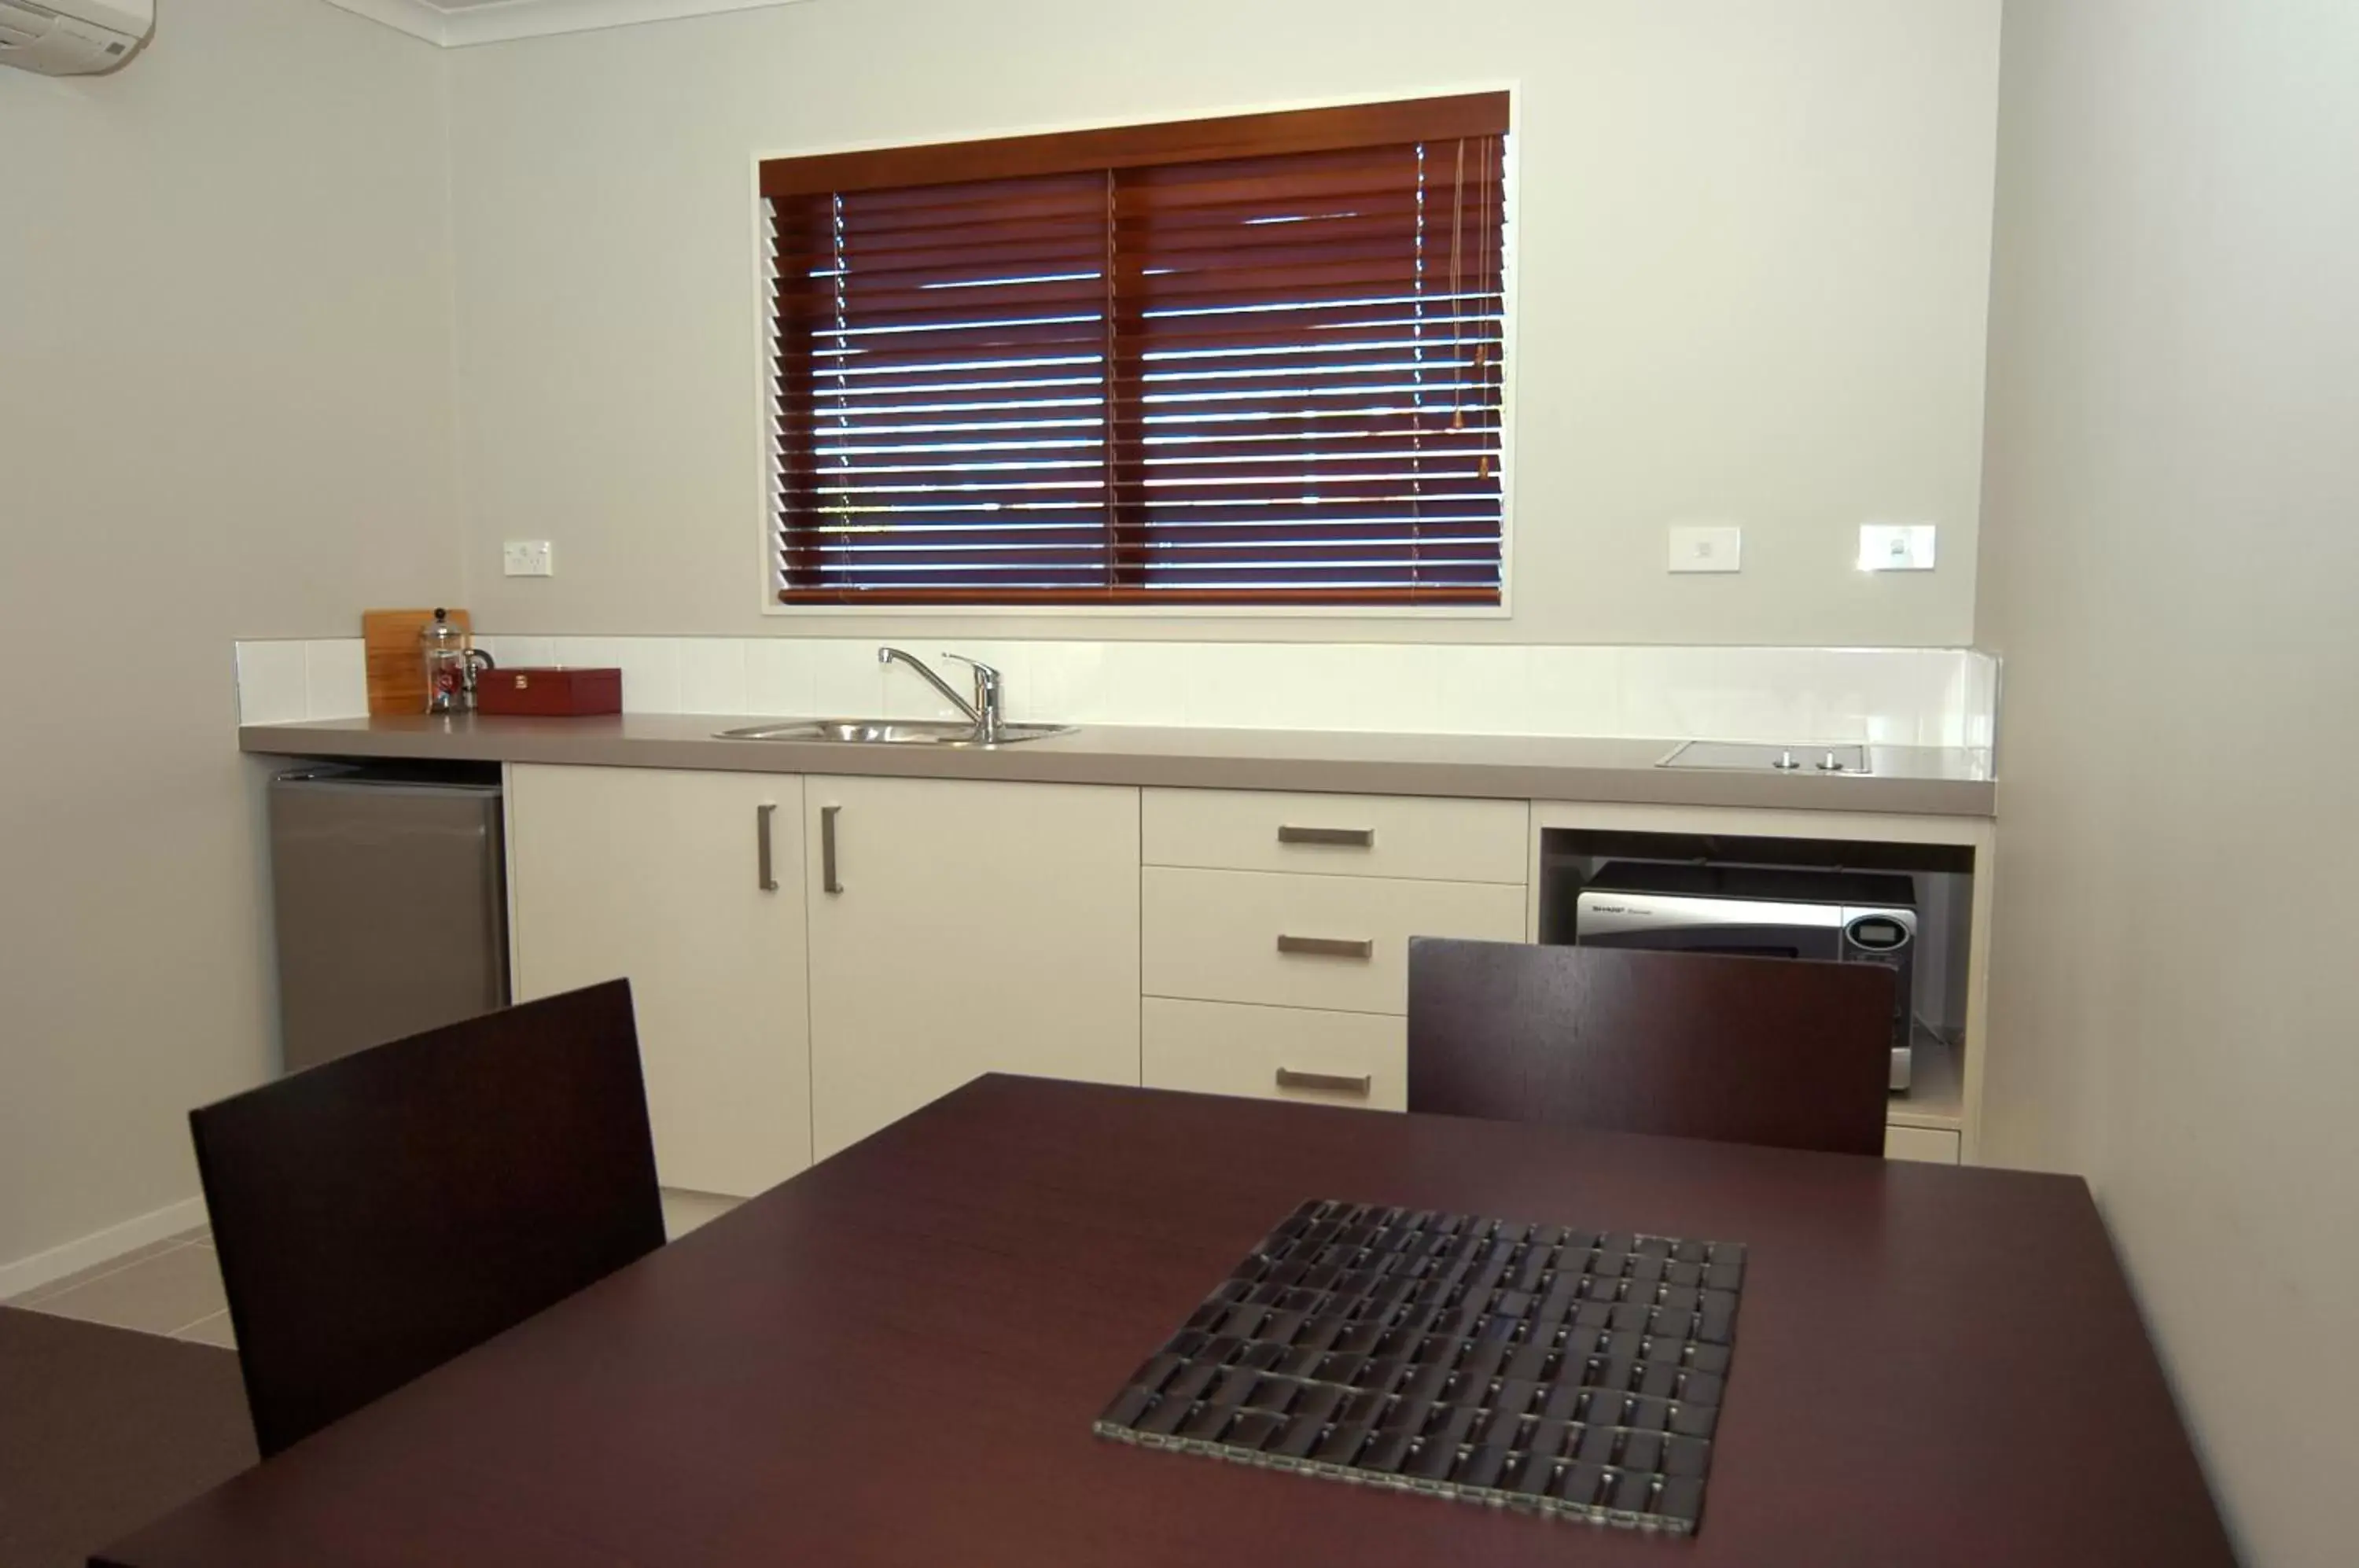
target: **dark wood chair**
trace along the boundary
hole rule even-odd
[[[268,1456],[664,1245],[665,1236],[628,982],[616,981],[487,1015],[334,1060],[190,1114],[191,1129],[259,1449]]]
[[[1897,979],[1882,965],[1419,938],[1409,945],[1408,1106],[1409,1110],[1870,1155],[1882,1151]]]

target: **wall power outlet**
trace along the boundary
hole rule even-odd
[[[553,577],[553,552],[551,541],[546,540],[506,541],[504,545],[504,574],[510,577]]]

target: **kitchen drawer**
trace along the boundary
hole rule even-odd
[[[1406,1019],[1399,1017],[1148,997],[1142,1007],[1142,1080],[1148,1087],[1393,1110],[1405,1109]]]
[[[1406,1012],[1406,946],[1412,934],[1520,942],[1524,931],[1525,901],[1521,887],[1147,866],[1142,873],[1142,974],[1146,995],[1381,1014]]]
[[[1954,1165],[1960,1163],[1960,1136],[1956,1131],[1912,1127],[1887,1126],[1883,1155],[1887,1159]]]
[[[1142,855],[1147,865],[1522,885],[1528,881],[1528,803],[1512,801],[1148,789],[1142,801]]]

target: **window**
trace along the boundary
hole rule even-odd
[[[772,226],[777,583],[784,603],[1496,604],[1501,593],[1506,95],[1502,93],[765,162],[760,180]]]

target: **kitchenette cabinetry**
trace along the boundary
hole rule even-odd
[[[822,1159],[984,1073],[995,1071],[1135,1085],[1139,1082],[1139,791],[1130,788],[853,777],[814,777],[808,781],[805,824],[815,1151]]]
[[[1519,942],[1526,938],[1528,808],[1525,802],[1233,791],[1146,790],[1143,800],[1143,1076],[1149,1086],[1405,1109],[1407,945],[1414,934]]]
[[[507,777],[516,996],[524,1001],[622,976],[631,980],[659,1177],[665,1186],[739,1196],[754,1194],[807,1168],[811,1160],[810,1072],[802,835],[804,779],[794,775],[517,765]]]
[[[1628,921],[1643,912],[1658,925],[1645,945],[1764,955],[1891,963],[1884,949],[1853,938],[1854,926],[1901,924],[1908,942],[1897,968],[1903,1009],[1896,1018],[1896,1089],[1887,1105],[1886,1158],[1943,1164],[1975,1163],[1985,1031],[1994,838],[1988,819],[1762,808],[1699,808],[1612,802],[1536,801],[1532,808],[1534,935],[1544,942],[1574,941],[1593,901],[1608,933],[1640,931]],[[1820,942],[1831,903],[1846,903],[1854,883],[1888,889],[1897,909],[1844,908],[1842,944]],[[1662,884],[1672,896],[1657,898],[1649,874],[1711,880],[1694,895],[1678,879]],[[1821,884],[1843,887],[1846,897],[1830,900]],[[1908,1071],[1897,1071],[1904,1044]]]
[[[1986,852],[1988,826],[1848,815],[1065,783],[510,764],[509,796],[515,970],[520,999],[625,975],[634,981],[660,1174],[666,1185],[739,1194],[767,1187],[989,1071],[1395,1110],[1405,1108],[1407,942],[1419,933],[1509,942],[1538,939],[1547,924],[1539,880],[1554,833],[1748,833],[1806,841],[1951,844]],[[1919,1081],[1892,1105],[1887,1157],[1950,1163],[1972,1159],[1977,1024],[1964,1042],[1919,1052]],[[1979,1009],[1988,892],[1983,877],[1964,921],[1976,956],[1965,989]]]

